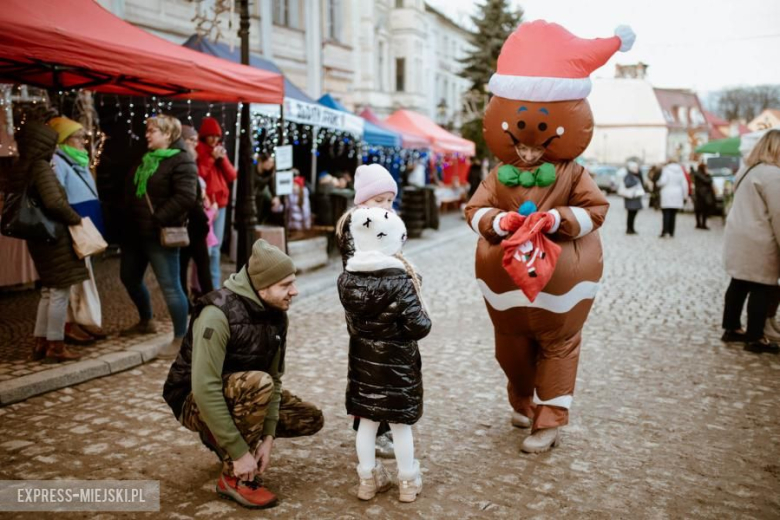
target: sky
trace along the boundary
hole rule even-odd
[[[615,63],[626,64],[641,61],[648,64],[648,77],[654,86],[665,88],[689,88],[704,94],[727,87],[769,84],[780,84],[780,0],[510,0],[512,4],[524,8],[524,20],[542,19],[560,24],[576,35],[585,38],[608,37],[614,34],[614,27],[623,24],[630,25],[638,36],[632,51],[617,54],[603,67],[594,73],[592,77],[613,77]],[[425,0],[430,4],[457,21],[467,21],[467,15],[477,12],[476,0]]]

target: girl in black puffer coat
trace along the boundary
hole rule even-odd
[[[423,392],[420,356],[417,341],[428,335],[431,325],[421,297],[419,281],[411,266],[399,254],[406,237],[405,225],[393,212],[378,208],[359,208],[352,213],[350,227],[355,252],[338,280],[339,295],[345,310],[350,339],[348,383],[346,394],[347,412],[361,419],[356,442],[359,462],[357,470],[360,478],[358,497],[365,500],[388,488],[390,483],[385,470],[375,457],[375,438],[380,421],[387,421],[392,429],[399,472],[400,501],[413,501],[422,488],[419,465],[415,460],[411,426],[423,415]]]

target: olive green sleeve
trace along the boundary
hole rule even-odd
[[[272,377],[274,384],[274,391],[268,406],[264,422],[262,436],[264,438],[269,435],[276,438],[276,429],[279,418],[279,410],[281,399],[282,384],[281,379],[284,367],[280,363],[282,355],[283,347],[280,347],[273,358],[269,372]]]
[[[193,324],[192,369],[192,389],[193,397],[202,418],[219,445],[227,451],[233,461],[248,453],[249,447],[235,425],[224,397],[223,389],[222,372],[226,354],[226,346],[230,336],[228,320],[222,311],[214,306],[206,306]]]

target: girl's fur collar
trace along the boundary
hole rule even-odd
[[[404,264],[397,258],[383,254],[377,251],[366,251],[364,252],[357,252],[347,261],[346,270],[352,272],[369,272],[392,268],[396,268],[405,270]]]

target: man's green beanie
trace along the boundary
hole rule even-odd
[[[276,247],[261,239],[255,242],[252,248],[252,252],[247,265],[247,271],[250,278],[255,289],[264,289],[295,273],[296,269],[290,257]]]

